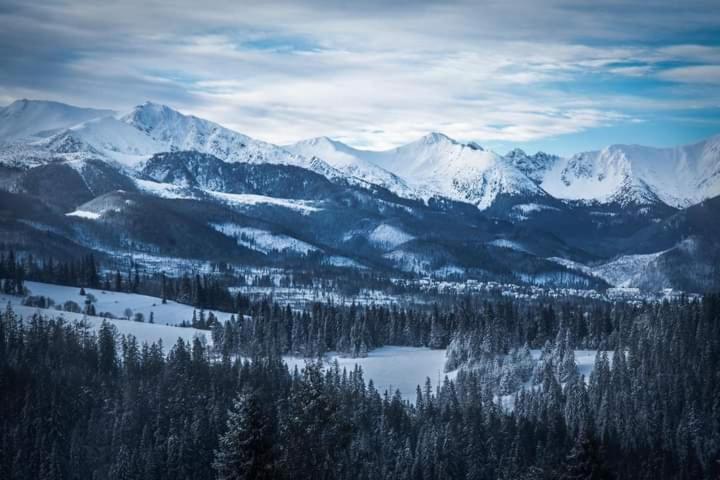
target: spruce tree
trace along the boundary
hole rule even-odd
[[[275,479],[275,467],[273,455],[273,428],[271,419],[263,407],[261,398],[257,392],[246,392],[240,394],[236,400],[227,420],[227,430],[220,438],[213,465],[218,474],[219,480]]]

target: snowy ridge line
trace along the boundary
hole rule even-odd
[[[439,133],[431,133],[414,142],[386,151],[359,150],[324,136],[281,147],[254,139],[210,121],[183,114],[166,106],[147,102],[124,114],[100,110],[83,109],[53,102],[22,100],[0,109],[0,162],[12,165],[39,165],[54,159],[77,160],[100,158],[137,171],[148,158],[157,153],[188,150],[209,154],[227,162],[266,163],[298,166],[332,179],[344,179],[351,183],[364,182],[386,188],[401,197],[426,201],[437,196],[473,204],[482,210],[490,208],[500,196],[533,199],[517,212],[521,216],[550,207],[542,203],[543,198],[617,204],[623,206],[645,206],[657,203],[683,208],[720,194],[720,134],[695,144],[668,148],[655,148],[632,145],[613,145],[599,151],[585,152],[563,158],[539,152],[531,157],[517,148],[504,156],[485,149],[473,142],[463,143]]]

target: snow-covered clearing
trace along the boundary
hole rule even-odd
[[[445,350],[435,350],[423,347],[384,346],[369,352],[366,358],[343,358],[334,353],[327,354],[325,362],[330,366],[336,359],[340,367],[352,371],[358,364],[362,369],[366,383],[372,380],[376,389],[381,393],[387,390],[392,393],[399,389],[403,399],[414,403],[416,398],[416,388],[425,384],[426,378],[430,378],[434,389],[446,376],[450,379],[454,379],[457,372],[444,373],[445,355]],[[284,357],[285,361],[292,370],[296,366],[302,369],[307,359],[295,357]]]
[[[396,227],[386,224],[381,224],[374,229],[369,235],[368,238],[371,242],[384,247],[394,248],[413,239],[413,236]]]
[[[125,320],[107,319],[96,316],[89,316],[79,313],[66,312],[53,309],[41,309],[34,307],[27,307],[19,304],[19,298],[15,297],[18,301],[17,303],[10,301],[14,312],[26,319],[37,313],[44,315],[50,318],[61,318],[69,322],[85,321],[91,329],[98,329],[105,320],[116,327],[119,334],[124,335],[133,335],[137,339],[139,344],[145,343],[150,344],[162,341],[164,353],[168,353],[179,337],[188,342],[192,342],[197,336],[209,345],[213,344],[209,332],[192,328],[185,328],[176,326],[144,323]],[[10,297],[3,295],[0,298],[5,306],[8,302]]]
[[[248,206],[262,205],[264,204],[277,206],[297,211],[305,215],[322,210],[312,204],[316,202],[303,200],[287,199],[251,194],[235,194],[213,191],[207,191],[207,193],[220,200],[231,205]]]
[[[512,209],[526,215],[532,213],[539,212],[545,210],[553,210],[557,211],[558,208],[546,205],[534,203],[528,203],[526,204],[518,204],[513,206]]]
[[[338,267],[349,268],[355,268],[364,269],[368,268],[363,265],[352,259],[342,256],[335,255],[331,256],[328,256],[323,259],[324,264]]]
[[[425,255],[400,248],[384,255],[384,258],[391,260],[393,263],[404,271],[415,273],[428,273],[431,269],[429,257]]]
[[[585,376],[586,383],[589,382],[590,373],[592,372],[598,351],[596,350],[575,350],[574,355],[578,373]],[[539,361],[543,350],[537,349],[531,349],[530,351],[533,359]],[[608,359],[612,365],[614,351],[607,351]]]
[[[505,248],[516,251],[526,253],[530,253],[522,244],[511,240],[505,239],[497,239],[492,241],[488,242],[488,244],[496,247]]]
[[[272,251],[283,251],[288,250],[304,254],[318,250],[318,248],[306,242],[287,235],[273,233],[269,231],[256,228],[245,227],[232,223],[224,223],[220,224],[214,223],[209,226],[217,231],[231,237],[235,238],[239,244],[263,253],[268,253]]]
[[[86,288],[86,294],[92,294],[95,298],[94,306],[98,315],[107,312],[118,318],[126,318],[126,308],[131,310],[131,317],[140,312],[144,317],[144,321],[148,322],[152,312],[155,324],[166,325],[175,325],[191,321],[196,308],[169,300],[164,305],[160,298],[143,295]],[[55,304],[60,306],[67,301],[74,301],[82,308],[87,297],[80,296],[80,288],[34,282],[25,282],[32,296],[43,296],[54,300]],[[2,296],[3,305],[9,301],[14,304],[20,305],[22,300],[18,297]],[[230,318],[230,313],[212,311],[217,318],[224,322]]]
[[[585,383],[589,384],[590,374],[592,373],[598,352],[597,350],[574,350],[574,356],[577,372],[584,377]],[[507,411],[513,411],[515,404],[515,398],[519,391],[512,393],[505,395],[495,396],[494,401]],[[539,367],[541,360],[542,350],[538,349],[531,349],[530,351],[532,358]],[[532,382],[527,382],[521,387],[527,391],[536,391],[541,388],[541,384],[532,384]],[[614,352],[612,351],[607,351],[608,360],[611,366]]]
[[[101,214],[94,212],[83,210],[77,210],[64,214],[67,216],[72,216],[92,220],[96,220],[100,218]]]
[[[185,188],[173,184],[135,178],[134,180],[138,188],[146,193],[168,199],[184,199],[193,198],[192,192]]]

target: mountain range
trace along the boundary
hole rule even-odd
[[[323,136],[282,147],[254,139],[214,123],[148,101],[125,113],[71,106],[55,102],[19,100],[0,110],[0,188],[4,206],[0,227],[3,242],[39,254],[67,255],[92,250],[116,260],[130,256],[178,265],[192,261],[302,268],[317,264],[330,268],[369,269],[390,274],[451,276],[588,286],[654,286],[700,289],[717,274],[709,263],[718,250],[718,237],[698,224],[720,220],[720,134],[696,144],[665,149],[628,145],[615,145],[565,158],[540,152],[530,156],[518,148],[502,156],[473,142],[463,143],[433,132],[407,145],[384,151],[360,150]],[[615,261],[636,268],[622,278],[609,274]],[[698,274],[677,275],[680,257]],[[31,240],[40,231],[47,238],[42,243]]]

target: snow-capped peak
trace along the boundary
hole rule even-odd
[[[438,132],[432,132],[411,143],[386,151],[360,150],[328,137],[318,137],[282,147],[259,141],[213,122],[179,112],[168,106],[148,101],[119,117],[113,111],[74,107],[57,102],[22,99],[0,109],[0,162],[21,166],[39,164],[59,157],[68,159],[107,158],[135,168],[156,153],[176,151],[195,151],[212,155],[229,162],[274,163],[303,167],[330,178],[345,178],[381,186],[407,198],[427,198],[437,195],[473,203],[484,209],[500,195],[544,196],[549,194],[559,199],[616,202],[625,205],[663,202],[671,206],[684,207],[720,194],[720,134],[695,144],[669,148],[654,148],[635,145],[616,145],[563,158],[541,152],[530,155],[518,148],[501,157],[473,142],[463,143]]]
[[[228,162],[273,163],[300,166],[329,177],[340,175],[327,164],[317,159],[301,157],[274,145],[256,140],[210,121],[181,113],[167,106],[148,101],[132,109],[129,113],[116,117],[107,117],[78,124],[48,140],[45,144],[50,147],[60,145],[66,150],[68,145],[75,151],[53,151],[53,153],[72,153],[72,159],[84,154],[96,156],[98,153],[131,167],[136,167],[156,153],[175,151],[194,151],[210,154]]]
[[[409,186],[406,181],[393,173],[380,167],[367,158],[373,152],[368,152],[356,149],[345,144],[327,137],[316,137],[283,147],[287,150],[303,157],[320,159],[339,171],[348,176],[356,178],[368,183],[383,187],[403,197],[410,198],[419,198],[423,197],[422,193]]]
[[[442,133],[438,132],[431,132],[422,137],[422,138],[418,141],[429,145],[443,143],[460,144],[457,141]]]
[[[660,202],[677,207],[684,207],[720,194],[720,136],[714,136],[702,142],[673,148],[655,148],[636,145],[612,145],[598,151],[584,152],[558,162],[543,176],[542,187],[549,193],[559,198],[591,200],[624,204],[647,204]]]
[[[403,183],[424,198],[443,196],[474,204],[483,209],[489,207],[498,195],[544,195],[541,189],[532,181],[497,154],[483,150],[478,144],[463,144],[441,133],[434,132],[406,145],[386,151],[367,151],[355,149],[336,141],[320,138],[300,142],[288,148],[303,155],[314,155],[327,161],[337,168],[345,172],[385,186],[402,179]],[[379,179],[382,172],[386,175],[391,172],[392,177]],[[398,188],[387,187],[402,195]]]
[[[22,99],[0,109],[0,143],[5,143],[27,139],[36,139],[46,137],[61,130],[91,119],[111,115],[113,111],[77,107],[57,102],[50,101]]]
[[[529,155],[520,148],[516,148],[505,154],[505,159],[522,172],[539,184],[546,173],[559,159],[559,157],[542,152],[538,152],[533,155]]]

